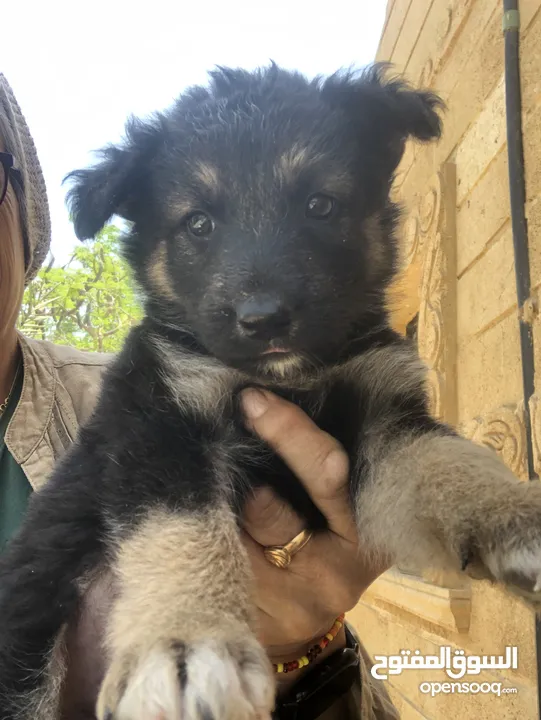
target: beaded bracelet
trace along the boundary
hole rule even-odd
[[[305,655],[294,661],[283,663],[273,664],[274,673],[288,673],[307,666],[327,647],[329,643],[333,641],[343,625],[345,614],[341,614],[335,621],[332,627],[320,640],[320,641],[310,648]]]

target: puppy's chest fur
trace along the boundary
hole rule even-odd
[[[258,383],[213,358],[195,351],[184,343],[156,333],[148,325],[135,331],[105,380],[100,402],[91,423],[82,432],[83,447],[104,467],[98,479],[91,468],[84,472],[94,495],[99,492],[99,503],[123,524],[137,515],[142,507],[158,504],[189,510],[213,503],[219,494],[240,512],[248,492],[255,486],[268,485],[289,502],[308,524],[317,528],[326,523],[298,480],[276,453],[248,429],[241,409],[240,394],[243,388]],[[414,351],[389,330],[375,344],[372,340],[341,364],[295,376],[294,388],[283,381],[265,384],[268,389],[295,403],[322,429],[338,440],[348,452],[355,481],[364,476],[363,465],[367,462],[364,449],[380,430],[380,423],[398,414],[425,422],[423,379],[420,363]],[[80,460],[75,452],[70,460],[75,466]]]
[[[223,365],[214,359],[200,356],[192,357],[181,350],[158,342],[160,358],[160,375],[177,410],[189,418],[191,424],[207,430],[203,441],[206,456],[210,459],[217,486],[232,491],[232,498],[239,511],[248,489],[260,486],[269,486],[290,503],[312,527],[321,528],[325,526],[325,521],[298,480],[275,452],[248,430],[241,408],[241,391],[247,387],[257,385],[246,376]],[[350,454],[354,453],[361,411],[359,389],[352,380],[340,377],[336,369],[332,373],[321,371],[300,376],[294,386],[283,382],[265,383],[265,388],[300,407],[318,426],[340,441]]]

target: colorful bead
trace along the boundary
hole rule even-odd
[[[333,641],[343,624],[344,618],[344,613],[335,620],[330,631],[323,636],[320,641],[310,648],[305,655],[296,660],[284,663],[273,664],[273,668],[276,673],[288,673],[307,666],[327,647],[329,643]]]

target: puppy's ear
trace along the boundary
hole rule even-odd
[[[109,146],[100,151],[101,161],[89,169],[75,170],[63,179],[73,182],[67,196],[67,204],[74,223],[75,233],[80,240],[93,238],[114,214],[129,220],[134,220],[134,209],[143,199],[148,183],[148,177],[152,170],[151,165],[159,144],[163,139],[163,128],[159,118],[145,122],[132,118],[126,124],[126,138],[123,144],[118,146]]]
[[[440,114],[445,108],[443,101],[435,94],[429,91],[415,90],[405,80],[398,78],[387,78],[389,64],[379,63],[371,66],[357,76],[350,72],[337,73],[329,78],[322,87],[322,93],[335,107],[339,106],[348,113],[357,125],[359,132],[366,140],[367,145],[377,152],[380,166],[389,176],[393,174],[403,155],[406,140],[410,137],[424,142],[437,139],[441,136],[442,124]]]

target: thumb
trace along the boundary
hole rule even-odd
[[[250,427],[277,452],[304,486],[313,501],[326,518],[331,529],[336,533],[347,539],[357,537],[349,497],[349,461],[345,451],[338,441],[322,430],[297,406],[271,393],[253,389],[247,389],[242,392],[243,407]]]

